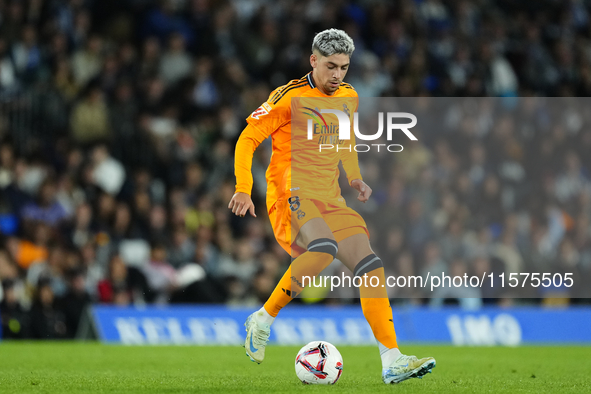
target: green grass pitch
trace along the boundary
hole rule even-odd
[[[361,347],[339,346],[344,359],[344,370],[340,380],[335,386],[307,386],[300,383],[295,374],[293,362],[299,347],[268,346],[265,362],[260,365],[251,362],[240,347],[195,347],[191,346],[171,347],[167,346],[139,347],[109,346],[93,343],[13,343],[0,343],[0,393],[72,393],[76,392],[125,393],[217,393],[238,392],[261,393],[323,392],[338,393],[378,393],[385,392],[408,393],[508,392],[515,393],[591,393],[591,347],[561,347],[557,346],[504,348],[497,347],[406,346],[402,349],[405,353],[420,356],[435,356],[438,366],[422,380],[414,379],[395,385],[384,385],[380,378],[381,367],[377,347]]]

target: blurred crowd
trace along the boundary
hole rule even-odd
[[[365,204],[358,203],[352,190],[343,184],[347,201],[362,213],[368,224],[373,244],[386,262],[386,275],[422,276],[446,274],[455,276],[472,275],[479,277],[503,273],[520,277],[519,287],[512,288],[506,283],[487,281],[478,289],[444,287],[434,291],[430,304],[437,305],[449,298],[477,298],[481,301],[468,300],[467,304],[480,305],[488,299],[540,297],[545,303],[563,303],[575,297],[578,302],[587,302],[591,295],[591,188],[589,161],[584,158],[591,147],[591,115],[587,109],[591,102],[588,98],[537,97],[505,98],[442,98],[425,96],[416,98],[382,98],[369,103],[377,112],[399,107],[416,115],[419,122],[412,130],[418,141],[411,141],[400,131],[391,142],[405,146],[400,153],[359,153],[360,163],[366,181],[373,189],[372,200]],[[553,284],[532,288],[529,283],[521,288],[524,278],[520,273],[546,273],[548,277],[570,273],[574,279],[574,285],[567,289],[559,276]],[[419,297],[425,293],[416,288],[391,288],[391,297]],[[361,124],[368,130],[376,130],[374,119]],[[361,98],[360,114],[366,100]]]
[[[265,300],[291,260],[274,240],[265,211],[265,170],[272,150],[268,140],[256,151],[253,166],[256,219],[233,217],[226,206],[234,192],[233,148],[249,114],[268,98],[270,90],[308,72],[311,41],[315,33],[330,27],[345,29],[357,45],[347,79],[363,97],[451,97],[588,96],[591,91],[591,28],[588,5],[585,1],[433,0],[333,0],[0,0],[0,306],[4,336],[44,338],[74,337],[87,306],[93,302],[116,304],[207,302],[254,306]],[[388,230],[374,232],[373,243],[392,274],[442,270],[465,272],[561,269],[588,277],[591,265],[589,161],[585,158],[591,147],[590,120],[584,115],[565,117],[564,122],[535,122],[550,113],[548,102],[521,106],[533,123],[514,123],[510,118],[491,121],[485,106],[460,122],[422,127],[418,143],[408,144],[402,154],[381,159],[362,158],[362,172],[376,192],[372,203],[360,208],[365,215],[379,213]],[[439,298],[503,296],[492,288],[476,293],[440,294]],[[576,288],[565,296],[589,297],[584,288]]]

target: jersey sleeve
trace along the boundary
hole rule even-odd
[[[345,149],[341,151],[341,160],[344,169],[346,173],[349,184],[351,184],[352,180],[358,179],[362,180],[362,176],[360,170],[358,162],[358,157],[357,152],[353,149],[349,150]],[[353,147],[356,143],[354,134],[351,137],[351,144]]]
[[[252,161],[254,152],[259,145],[269,136],[257,128],[249,124],[242,132],[236,145],[234,162],[236,182],[236,192],[241,192],[251,194],[253,183],[252,170]]]
[[[271,94],[266,102],[265,102],[258,108],[246,119],[248,124],[258,129],[267,136],[271,135],[275,131],[287,122],[289,122],[291,114],[290,109],[289,100],[273,101],[273,97],[277,94],[278,90],[274,90]]]
[[[270,135],[277,130],[284,124],[290,120],[290,109],[283,105],[273,105],[271,99],[276,92],[275,91],[270,94],[269,99],[253,112],[247,119],[248,124],[240,136],[235,149],[235,162],[236,192],[241,192],[251,194],[253,183],[252,170],[252,161],[254,152],[259,145]]]
[[[362,176],[360,170],[358,160],[358,156],[357,152],[353,149],[350,151],[345,149],[341,151],[341,156],[340,158],[347,176],[348,182],[350,185],[352,180],[358,179],[362,180]],[[351,120],[351,138],[350,142],[352,147],[356,145],[356,139],[354,131],[354,124]],[[358,109],[358,98],[355,92],[354,100],[355,100],[355,113]]]

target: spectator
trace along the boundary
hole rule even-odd
[[[99,74],[103,63],[102,52],[102,40],[98,35],[93,35],[88,40],[84,49],[76,52],[72,58],[72,68],[75,81],[78,86],[84,86]]]
[[[81,268],[84,272],[85,282],[85,289],[93,301],[98,300],[98,283],[107,276],[107,267],[100,263],[97,259],[95,244],[89,242],[83,246],[80,251],[81,261]]]
[[[160,44],[157,38],[153,37],[148,37],[143,43],[143,48],[142,57],[139,63],[139,72],[140,80],[150,79],[155,77],[158,75],[160,67]]]
[[[67,338],[75,338],[78,331],[79,324],[83,315],[86,311],[86,307],[90,304],[91,300],[89,295],[86,291],[85,284],[85,279],[84,272],[78,268],[72,268],[65,273],[66,280],[68,284],[68,289],[64,296],[58,300],[60,307],[64,314],[67,330]]]
[[[76,209],[73,223],[68,226],[64,229],[69,243],[70,243],[74,246],[79,248],[86,244],[94,238],[95,232],[92,226],[92,219],[93,215],[91,206],[86,203],[81,203]]]
[[[13,92],[18,88],[19,81],[17,77],[15,68],[11,59],[7,52],[7,46],[6,42],[4,38],[0,38],[0,93]]]
[[[37,40],[37,32],[34,26],[30,25],[23,26],[21,41],[14,44],[12,51],[12,56],[17,74],[21,80],[31,83],[35,81],[39,67],[41,66],[41,50],[38,45]]]
[[[191,56],[186,52],[185,41],[182,35],[178,33],[173,33],[170,37],[169,42],[168,51],[163,54],[160,66],[160,76],[164,81],[166,83],[170,85],[174,84],[183,78],[189,75],[193,67],[193,62]]]
[[[38,195],[37,201],[28,204],[23,207],[21,214],[25,227],[30,227],[33,222],[39,222],[54,228],[58,227],[62,221],[68,217],[68,214],[62,205],[56,200],[57,186],[54,180],[48,177],[41,185]]]
[[[143,32],[145,33],[156,35],[162,42],[173,33],[179,34],[185,41],[191,42],[193,37],[193,33],[183,18],[178,15],[177,12],[178,3],[171,0],[158,0],[158,7],[157,7],[147,14],[144,21]]]
[[[21,268],[28,269],[30,266],[46,259],[48,255],[47,247],[50,239],[50,235],[51,231],[48,225],[41,222],[32,225],[32,229],[31,231],[33,235],[32,240],[26,239],[20,239],[16,237],[9,238],[7,242],[7,248],[13,258]]]
[[[219,102],[219,95],[216,84],[213,78],[213,67],[214,65],[211,58],[207,57],[199,58],[194,69],[194,77],[196,82],[192,92],[194,104],[201,108],[211,109]]]
[[[102,303],[117,303],[117,298],[122,299],[125,297],[120,293],[127,293],[127,297],[128,301],[132,297],[131,290],[129,286],[128,271],[123,261],[119,255],[114,255],[109,262],[108,271],[106,278],[98,283],[98,300]]]
[[[178,227],[173,231],[172,238],[172,242],[168,250],[167,255],[170,265],[177,269],[188,263],[193,262],[195,251],[195,245],[188,235],[187,230],[183,227]]]
[[[168,303],[171,294],[176,290],[177,284],[177,274],[174,268],[170,265],[166,259],[166,250],[164,246],[160,244],[154,244],[151,249],[151,254],[149,263],[142,270],[147,280],[149,287],[155,294],[155,303]]]
[[[6,15],[3,19],[3,23],[0,27],[0,36],[7,40],[8,43],[12,43],[16,41],[22,31],[22,27],[25,21],[25,15],[24,4],[18,1],[14,1],[6,4]]]
[[[510,63],[489,44],[483,44],[481,48],[481,60],[489,77],[487,83],[487,89],[490,95],[495,96],[514,96],[517,92],[517,78]]]
[[[116,196],[120,191],[126,176],[124,167],[121,163],[110,155],[107,146],[103,144],[99,144],[92,150],[92,163],[93,167],[92,174],[92,179],[97,186],[105,192]]]
[[[41,280],[38,285],[31,313],[31,336],[35,339],[63,339],[67,337],[68,330],[64,313],[56,307],[56,303],[51,284],[46,280]]]
[[[29,323],[29,318],[28,314],[22,306],[16,293],[14,281],[7,279],[1,283],[3,294],[3,298],[0,303],[0,320],[3,339],[22,339],[28,337]]]
[[[422,268],[421,276],[425,279],[427,275],[432,276],[436,276],[446,272],[448,268],[448,264],[441,258],[440,253],[440,249],[436,242],[431,241],[426,245],[423,258],[424,264]]]
[[[61,246],[53,246],[49,252],[46,261],[39,261],[30,268],[27,273],[27,282],[30,287],[33,288],[39,287],[39,283],[44,283],[51,286],[52,295],[63,296],[67,290],[67,285],[64,276],[64,271],[66,267],[66,252]]]
[[[379,58],[374,54],[370,52],[364,52],[357,61],[361,63],[356,67],[359,67],[358,77],[352,76],[350,82],[355,88],[358,91],[359,97],[379,97],[387,90],[391,87],[392,82],[390,76],[381,70]]]
[[[74,108],[71,114],[70,123],[71,133],[74,140],[78,143],[87,146],[92,143],[104,140],[109,140],[112,136],[109,121],[109,112],[102,92],[98,86],[90,86],[87,91],[83,99]]]
[[[149,234],[148,239],[152,242],[161,243],[165,242],[168,234],[167,219],[167,214],[166,210],[163,206],[159,205],[153,205],[150,211],[149,226]]]
[[[234,276],[241,280],[247,287],[250,284],[251,280],[256,272],[257,266],[254,259],[252,246],[248,241],[243,239],[237,242],[234,248],[234,252],[232,257],[226,256],[220,258],[219,267],[219,274],[223,277],[227,277]]]

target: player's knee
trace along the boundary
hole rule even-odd
[[[320,238],[310,242],[308,245],[307,250],[312,252],[325,253],[331,255],[333,259],[337,257],[336,256],[338,251],[338,244],[335,240],[327,238]]]
[[[355,267],[354,272],[354,276],[362,277],[366,274],[376,269],[383,267],[383,263],[379,257],[374,254],[370,254],[361,260]]]

